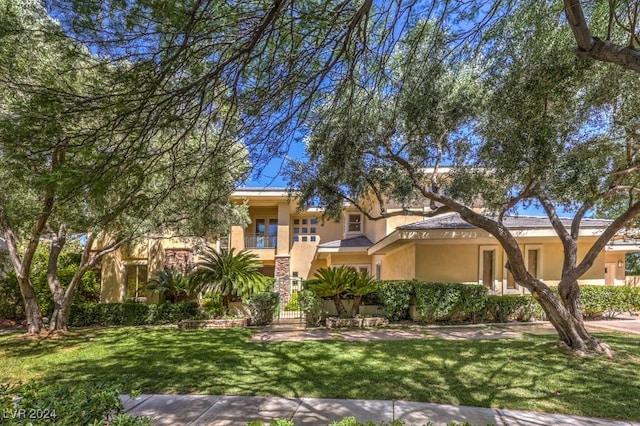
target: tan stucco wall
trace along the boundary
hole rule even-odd
[[[415,264],[416,266],[416,247],[412,245],[389,254],[381,258],[381,280],[406,279],[412,279],[416,277]],[[375,264],[374,266],[373,272],[375,272]]]
[[[436,245],[420,245],[416,246],[416,257],[415,278],[419,280],[468,283],[473,282],[478,283],[478,273],[479,245],[473,244],[448,244],[444,243]],[[498,280],[502,279],[502,272],[499,266],[495,276]],[[497,250],[498,258],[498,265],[501,265],[500,254],[501,250]]]
[[[314,257],[315,257],[317,244],[312,242],[297,242],[292,244],[291,257],[291,272],[297,272],[299,277],[306,279],[310,277],[309,273],[312,269]]]
[[[122,262],[121,251],[116,251],[106,255],[102,258],[101,281],[101,288],[100,299],[101,303],[108,303],[119,302],[122,300],[124,280],[124,266]]]

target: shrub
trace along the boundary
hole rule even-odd
[[[603,315],[610,317],[614,317],[624,312],[636,312],[640,310],[640,288],[628,287],[590,286],[585,285],[581,287],[581,307],[584,315],[588,317],[595,317]]]
[[[197,302],[187,301],[174,304],[164,303],[155,305],[129,302],[125,303],[115,303],[101,304],[91,303],[75,304],[71,306],[69,325],[78,327],[94,325],[109,326],[133,326],[149,324],[158,324],[175,323],[196,316],[198,312]]]
[[[443,283],[415,282],[416,303],[417,309],[421,320],[426,322],[445,321],[475,321],[482,316],[482,312],[484,307],[487,294],[485,286],[454,283]]]
[[[251,316],[251,325],[265,325],[272,322],[279,303],[279,293],[273,292],[261,292],[259,293],[255,293],[251,298],[247,300],[247,305],[249,308]]]
[[[201,303],[203,311],[213,318],[220,317],[224,314],[225,310],[222,299],[221,294],[213,292],[208,292],[202,300]]]
[[[30,384],[22,386],[0,386],[0,407],[4,410],[5,414],[22,410],[27,413],[31,412],[39,414],[38,424],[75,425],[80,421],[84,424],[104,424],[105,421],[124,426],[151,425],[151,420],[147,418],[138,418],[123,414],[123,407],[119,397],[121,392],[116,386],[103,384],[83,385],[51,385]],[[32,419],[16,416],[5,415],[2,423],[8,425],[33,424]]]
[[[306,325],[315,327],[319,326],[326,316],[323,306],[323,300],[312,291],[310,290],[301,290],[298,294],[301,310],[305,313]]]
[[[533,315],[537,302],[531,297],[516,295],[505,295],[501,296],[493,295],[488,295],[485,304],[486,319],[488,320],[502,323],[514,320],[529,321]]]
[[[297,291],[292,293],[288,302],[285,308],[285,311],[300,311],[301,309],[299,299],[299,291],[298,293]]]
[[[415,295],[414,288],[414,281],[382,281],[380,287],[377,292],[378,297],[381,302],[381,308],[384,310],[386,318],[390,321],[397,321],[409,318],[409,307],[411,300]]]
[[[24,305],[19,286],[15,273],[11,272],[6,276],[0,279],[0,318],[12,319],[17,321],[25,318]]]

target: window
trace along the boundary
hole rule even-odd
[[[148,276],[148,268],[146,264],[125,264],[126,298],[132,300],[136,300],[136,301],[145,296],[145,293],[142,288],[147,284]]]
[[[382,280],[381,279],[381,264],[379,263],[378,262],[375,266],[375,279],[378,281]]]
[[[541,265],[541,246],[537,245],[525,245],[525,264],[529,273],[535,278],[542,278]]]
[[[255,218],[255,234],[245,234],[245,248],[273,248],[277,246],[277,238],[278,222],[277,218]]]
[[[294,242],[318,242],[317,231],[317,226],[308,226],[311,225],[316,225],[318,220],[315,218],[294,218],[293,220],[292,235],[293,233],[292,240]]]
[[[496,282],[497,260],[497,247],[493,246],[480,246],[479,261],[479,284],[483,285],[492,291],[496,289],[495,282]]]
[[[347,225],[347,232],[362,232],[362,215],[360,214],[348,214],[347,219],[348,220]]]

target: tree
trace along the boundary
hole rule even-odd
[[[65,330],[74,294],[85,273],[98,265],[102,257],[137,237],[152,233],[200,235],[225,229],[229,222],[244,215],[228,202],[228,195],[247,170],[245,147],[234,138],[225,137],[213,121],[187,122],[176,116],[156,116],[157,107],[127,97],[138,82],[122,77],[131,64],[114,64],[99,60],[67,37],[37,2],[3,1],[0,73],[0,85],[5,95],[0,106],[0,189],[0,229],[4,234],[25,304],[30,333],[39,333],[43,328],[42,317],[30,279],[34,254],[44,237],[50,241],[48,281],[54,303],[50,330]],[[67,287],[62,286],[58,272],[59,257],[69,238],[81,237],[85,242],[78,270]],[[191,108],[188,103],[172,106],[178,109]]]
[[[354,271],[354,275],[351,284],[347,290],[348,294],[352,295],[354,299],[353,305],[351,311],[351,316],[356,317],[359,313],[359,308],[362,300],[362,296],[376,292],[379,287],[379,283],[366,271],[359,271],[361,272]]]
[[[213,291],[222,295],[224,308],[227,313],[233,297],[239,297],[246,300],[256,293],[268,290],[269,280],[258,270],[261,264],[257,255],[248,251],[242,251],[235,253],[234,249],[224,249],[219,252],[209,246],[200,254],[201,260],[197,262],[191,281],[191,292]]]
[[[608,2],[607,21],[604,39],[593,36],[583,10],[582,3],[578,0],[563,0],[564,8],[569,27],[572,31],[578,47],[576,53],[578,57],[616,64],[636,72],[640,72],[640,53],[637,49],[640,44],[638,32],[640,5],[635,2],[630,2],[613,0]],[[596,4],[590,7],[592,14],[603,13],[597,9],[605,6]],[[596,19],[594,19],[592,25],[598,27]]]
[[[493,49],[487,52],[486,68],[479,68],[477,63],[448,56],[447,37],[435,23],[423,22],[415,26],[399,47],[385,73],[390,79],[382,86],[366,86],[371,68],[361,67],[362,83],[348,100],[338,94],[327,98],[314,114],[307,140],[308,162],[291,163],[289,179],[303,205],[314,202],[326,207],[326,215],[337,218],[347,200],[372,221],[395,214],[435,215],[454,211],[464,220],[492,234],[502,246],[508,257],[507,270],[538,300],[559,335],[560,342],[578,353],[593,351],[610,353],[609,347],[586,332],[580,310],[578,278],[587,271],[607,242],[640,212],[640,202],[634,195],[581,259],[576,252],[581,220],[595,207],[622,194],[636,193],[637,144],[610,137],[609,131],[617,129],[597,121],[619,103],[616,96],[602,97],[596,82],[603,78],[597,69],[585,70],[591,63],[577,63],[559,48],[569,36],[565,28],[547,19],[548,11],[538,3],[511,16],[511,25],[495,33]],[[518,242],[512,232],[503,225],[503,217],[525,203],[538,203],[543,207],[565,250],[559,298],[546,284],[528,274]],[[561,222],[558,208],[573,209],[575,215],[568,230]],[[404,210],[389,214],[383,207],[388,199],[401,204]],[[439,170],[444,163],[455,167],[446,177]],[[423,199],[431,201],[431,211],[422,213]],[[485,208],[484,214],[476,212],[480,202]]]
[[[346,266],[341,266],[337,267],[321,268],[315,272],[313,279],[319,281],[311,286],[312,291],[321,297],[331,297],[333,301],[339,316],[347,316],[347,312],[341,300],[341,294],[345,293],[351,286],[354,278],[355,272],[353,268]]]

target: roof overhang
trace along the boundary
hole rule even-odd
[[[464,229],[436,229],[414,230],[406,230],[398,229],[393,232],[370,247],[367,252],[369,255],[386,254],[395,250],[405,244],[411,242],[432,240],[433,242],[445,240],[456,240],[462,242],[466,240],[473,240],[486,238],[495,239],[490,233],[478,228],[466,228]],[[553,237],[557,238],[557,235],[553,229],[509,229],[515,238],[546,238]],[[581,229],[579,235],[582,237],[597,237],[605,230],[601,228],[588,228]]]

